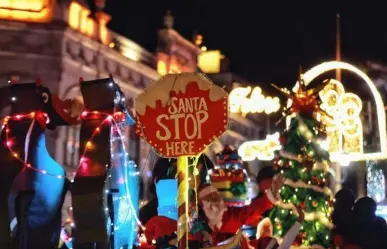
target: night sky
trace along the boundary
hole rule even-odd
[[[109,26],[117,32],[135,41],[150,51],[155,51],[157,41],[156,32],[163,24],[163,16],[169,8],[175,18],[175,29],[188,39],[192,39],[195,30],[204,35],[204,45],[211,49],[220,49],[231,61],[231,70],[253,81],[264,83],[275,82],[280,85],[292,85],[296,79],[299,65],[306,69],[326,60],[335,59],[336,20],[336,12],[341,14],[342,60],[359,65],[367,60],[371,60],[379,62],[387,62],[387,16],[383,11],[384,7],[369,4],[371,8],[365,5],[331,4],[326,1],[308,1],[316,4],[304,6],[298,6],[294,3],[285,5],[278,1],[266,1],[198,0],[194,1],[184,0],[177,1],[161,0],[149,1],[109,0],[105,9],[113,18]]]

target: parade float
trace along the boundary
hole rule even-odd
[[[130,248],[137,243],[136,230],[147,231],[145,224],[141,224],[138,218],[138,170],[128,154],[123,141],[123,130],[128,126],[133,126],[140,137],[149,143],[161,157],[177,159],[177,178],[161,181],[157,186],[158,195],[169,188],[176,188],[177,192],[159,203],[158,215],[170,219],[158,218],[147,226],[176,224],[176,229],[155,231],[155,236],[165,236],[168,232],[167,245],[173,246],[176,242],[179,249],[187,248],[191,239],[191,219],[195,218],[199,186],[190,183],[190,179],[196,179],[198,158],[206,148],[228,129],[228,95],[224,90],[216,86],[204,75],[197,73],[166,74],[151,84],[136,100],[136,118],[129,115],[125,105],[125,99],[118,85],[113,78],[86,81],[80,80],[82,101],[62,101],[39,84],[11,84],[6,88],[12,109],[11,114],[4,118],[1,132],[2,146],[1,189],[2,197],[0,246],[7,249],[15,243],[22,248],[35,248],[28,245],[39,245],[38,249],[51,248],[54,241],[64,248]],[[274,168],[287,179],[280,195],[282,199],[271,216],[275,234],[280,238],[298,216],[293,205],[301,206],[306,212],[304,227],[297,238],[301,247],[327,248],[329,244],[329,216],[332,201],[326,176],[329,167],[328,152],[332,161],[342,161],[343,157],[354,161],[386,158],[385,115],[379,109],[383,104],[373,85],[369,85],[374,98],[378,117],[377,127],[380,135],[380,147],[374,152],[365,152],[361,147],[361,123],[353,116],[361,105],[357,96],[345,92],[340,82],[329,80],[315,88],[305,88],[319,73],[339,68],[353,71],[368,83],[372,83],[366,75],[349,64],[338,62],[323,65],[304,74],[293,91],[282,90],[290,100],[286,131],[255,143],[242,145],[239,151],[227,146],[217,156],[217,167],[209,173],[210,184],[219,190],[223,198],[229,206],[242,206],[246,204],[246,184],[248,177],[240,158],[264,157],[266,161],[274,158]],[[65,175],[63,168],[50,157],[45,146],[44,129],[54,129],[58,126],[81,124],[80,143],[80,163],[74,175]],[[68,219],[60,223],[60,208],[67,190],[72,194],[72,205],[68,212]],[[339,119],[338,106],[344,106],[352,119]],[[46,216],[41,216],[41,210],[45,210]],[[259,156],[254,155],[254,150],[260,152]],[[11,234],[10,223],[15,231]],[[325,116],[319,114],[320,107]],[[325,137],[330,143],[324,144]],[[318,231],[311,229],[318,226]],[[233,238],[239,238],[237,233]]]
[[[138,175],[136,166],[130,159],[123,142],[122,130],[129,125],[134,125],[134,120],[127,112],[123,94],[111,76],[110,78],[88,81],[80,80],[81,100],[61,100],[39,83],[12,83],[4,89],[11,104],[11,114],[2,120],[1,138],[2,142],[1,151],[1,195],[2,199],[0,243],[1,248],[8,249],[16,245],[20,248],[31,249],[57,248],[59,246],[66,248],[130,248],[135,243],[138,220]],[[81,124],[80,141],[80,162],[76,172],[72,175],[65,175],[64,169],[47,152],[44,129],[53,129],[61,125],[74,125]],[[68,218],[61,223],[61,208],[67,191],[71,191],[72,205],[68,211]],[[10,223],[15,231],[10,232]]]
[[[221,152],[217,154],[217,165],[214,170],[209,171],[209,177],[210,181],[214,187],[218,189],[220,193],[227,205],[232,206],[243,206],[250,201],[247,195],[247,185],[249,181],[249,177],[241,159],[236,149],[234,149],[230,146],[225,146]]]

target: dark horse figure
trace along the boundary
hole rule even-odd
[[[65,170],[49,155],[46,146],[45,128],[54,129],[56,126],[74,124],[78,121],[71,117],[66,111],[70,110],[71,103],[61,101],[46,88],[37,83],[26,83],[24,84],[14,84],[0,91],[11,101],[11,111],[10,116],[6,117],[1,132],[0,157],[0,248],[5,249],[13,248],[22,249],[51,249],[56,247],[59,239],[61,224],[61,210],[66,190],[67,192]],[[10,214],[17,217],[16,236],[12,239],[10,227]],[[12,195],[16,195],[14,201]]]
[[[114,243],[114,224],[116,220],[113,196],[115,193],[117,196],[125,189],[114,183],[110,184],[115,189],[107,188],[107,181],[112,182],[111,177],[108,181],[108,175],[117,175],[112,173],[112,168],[115,166],[120,169],[126,159],[115,161],[112,155],[124,152],[113,144],[113,139],[118,136],[115,131],[117,128],[113,119],[115,113],[120,112],[123,120],[130,124],[135,123],[126,110],[124,96],[120,89],[112,78],[87,81],[81,80],[81,91],[86,112],[84,112],[82,116],[80,136],[80,149],[81,161],[71,188],[72,198],[73,216],[75,225],[73,249],[102,249],[115,248]],[[126,230],[126,237],[133,232],[133,230]],[[121,211],[128,212],[127,207]],[[133,214],[127,216],[132,218]],[[123,245],[122,241],[118,244]],[[111,192],[109,195],[105,192]]]

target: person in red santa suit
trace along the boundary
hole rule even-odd
[[[201,214],[201,220],[206,224],[211,236],[210,241],[206,241],[212,246],[215,246],[227,243],[234,237],[237,232],[246,222],[249,217],[260,215],[266,210],[273,208],[276,202],[279,198],[279,191],[283,184],[284,179],[281,175],[275,177],[271,187],[265,191],[265,195],[255,198],[250,205],[242,207],[227,207],[224,202],[217,189],[209,185],[204,186],[199,190],[198,197]],[[246,237],[241,240],[241,249],[248,249],[249,247]]]
[[[153,216],[147,223],[145,227],[145,235],[149,248],[162,249],[176,249],[177,241],[177,224],[176,220],[163,216]]]

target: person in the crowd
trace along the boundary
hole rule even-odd
[[[353,236],[354,244],[358,245],[363,249],[387,248],[387,228],[382,224],[378,221],[377,217],[375,212],[377,207],[376,203],[372,198],[366,197],[362,197],[356,201],[353,210],[353,214],[354,222],[353,227],[355,230]]]
[[[248,217],[261,215],[266,210],[274,207],[275,202],[279,199],[279,191],[283,184],[284,180],[282,176],[278,176],[273,182],[271,187],[265,191],[265,195],[255,198],[250,205],[242,207],[227,207],[217,189],[209,185],[203,186],[198,193],[199,206],[201,211],[201,217],[199,217],[207,226],[212,237],[212,247],[226,242],[231,239],[242,226],[247,221]],[[249,248],[248,241],[244,238],[241,242],[241,248],[245,249]]]
[[[153,196],[146,205],[141,208],[139,214],[139,218],[142,224],[146,224],[149,219],[157,215],[158,200],[157,198],[155,184],[161,179],[171,179],[176,178],[177,168],[177,159],[160,158],[156,163],[153,170],[152,174],[153,180],[149,191]],[[210,159],[206,155],[202,154],[199,158],[197,163],[196,170],[194,168],[193,173],[194,177],[190,177],[189,184],[192,189],[196,186],[197,190],[203,184],[207,182],[206,178],[208,173],[208,170],[214,168],[214,165]],[[190,164],[192,161],[190,158]]]
[[[270,189],[273,180],[274,174],[274,172],[271,166],[267,167],[265,167],[260,170],[257,175],[256,180],[258,187],[259,193],[258,197],[262,197],[265,193],[266,190]],[[271,209],[267,209],[263,214],[249,217],[244,225],[250,226],[255,228],[258,224],[263,218],[268,217],[269,212],[270,213]]]
[[[155,163],[154,169],[152,173],[153,179],[149,192],[153,197],[149,200],[147,204],[142,207],[139,212],[139,219],[142,224],[146,224],[152,217],[157,216],[158,201],[156,193],[156,183],[161,179],[175,178],[176,172],[176,159],[161,158]]]
[[[278,244],[277,239],[273,237],[273,229],[271,221],[269,218],[265,218],[258,224],[257,231],[256,240],[250,241],[250,245],[257,249],[286,249],[290,248],[293,244],[299,231],[300,231],[302,224],[304,221],[304,214],[303,210],[299,207],[297,207],[297,211],[299,215],[298,220],[294,224],[288,231],[284,237],[280,245]]]
[[[352,209],[354,205],[355,199],[354,195],[352,191],[348,189],[342,189],[337,192],[335,196],[334,209],[331,216],[334,227],[332,230],[332,234],[331,238],[333,239],[333,243],[340,248],[348,244],[352,244],[353,222],[353,218]]]
[[[177,224],[176,220],[163,216],[155,216],[150,219],[146,224],[145,229],[145,234],[148,245],[154,245],[156,249],[176,249],[177,241]]]

